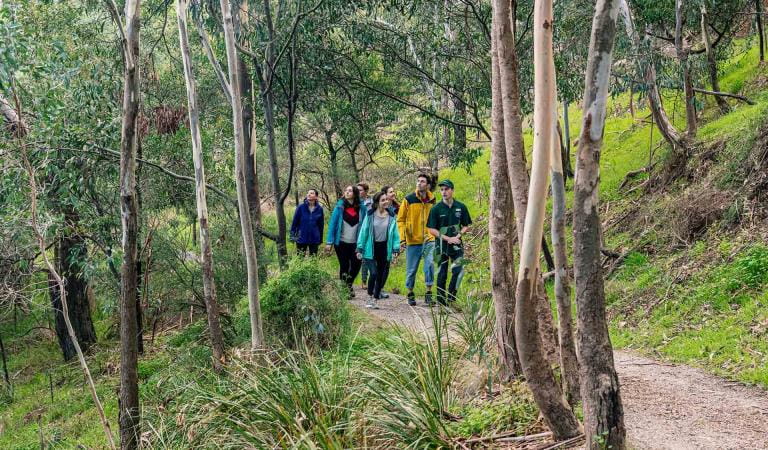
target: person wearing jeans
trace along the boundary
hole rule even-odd
[[[406,196],[400,206],[398,217],[398,225],[402,238],[401,246],[405,248],[406,258],[406,283],[408,304],[412,306],[416,305],[414,290],[416,274],[420,261],[424,261],[423,268],[426,288],[425,301],[427,305],[432,305],[432,286],[434,282],[434,272],[433,257],[435,241],[435,237],[428,232],[426,225],[430,210],[435,203],[435,196],[430,192],[431,178],[427,175],[422,173],[417,176],[416,191]]]
[[[339,264],[339,278],[345,282],[349,289],[351,298],[355,296],[352,287],[353,283],[361,267],[361,263],[356,254],[357,239],[360,226],[360,203],[358,189],[354,186],[346,186],[344,193],[344,198],[339,200],[333,210],[326,239],[326,253],[330,253],[331,247],[335,248]]]
[[[367,290],[369,298],[366,307],[378,309],[377,301],[382,298],[382,289],[386,282],[389,273],[390,263],[400,252],[400,238],[396,219],[394,214],[389,208],[390,202],[385,193],[381,192],[373,196],[372,207],[366,215],[361,226],[357,244],[357,257],[362,260],[369,269],[369,276]]]
[[[454,301],[464,273],[464,252],[461,237],[467,230],[472,221],[468,210],[465,205],[453,198],[454,186],[452,182],[446,179],[439,183],[442,196],[442,200],[431,209],[427,225],[430,233],[437,238],[436,246],[439,256],[439,270],[437,280],[437,302],[443,305]],[[446,292],[446,283],[448,278],[449,266],[452,276]]]

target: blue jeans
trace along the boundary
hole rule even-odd
[[[434,257],[435,241],[430,241],[423,244],[415,245],[408,245],[406,248],[406,287],[409,291],[414,289],[415,279],[420,260],[424,258],[423,270],[425,278],[425,284],[429,290],[434,283]]]

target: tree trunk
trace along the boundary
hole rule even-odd
[[[334,188],[336,194],[336,198],[342,198],[342,188],[338,171],[338,151],[335,147],[333,141],[333,131],[329,130],[325,130],[325,136],[326,144],[329,154],[331,176]]]
[[[688,139],[694,139],[697,133],[697,119],[694,94],[689,59],[689,47],[684,38],[682,31],[684,23],[683,0],[675,0],[675,6],[676,16],[675,39],[676,53],[682,67],[683,84],[685,97],[686,113],[686,121],[687,125],[686,134]]]
[[[18,114],[13,106],[5,99],[0,92],[0,113],[3,117],[7,128],[14,137],[24,137],[28,132],[28,128],[26,124]]]
[[[64,215],[65,224],[61,231],[61,236],[55,253],[58,264],[57,270],[62,276],[68,302],[69,319],[81,348],[86,351],[95,343],[97,339],[91,316],[90,306],[87,293],[88,287],[83,271],[87,254],[85,239],[77,233],[79,219],[77,214],[71,206],[67,206]],[[58,285],[53,278],[49,276],[49,282],[52,304],[55,316],[55,329],[65,362],[77,356],[73,341],[69,335],[64,317]]]
[[[523,236],[518,276],[515,330],[518,341],[518,349],[524,374],[545,422],[556,440],[562,440],[581,434],[581,428],[576,417],[565,400],[561,388],[557,383],[548,362],[545,358],[539,338],[537,312],[534,303],[540,275],[539,261],[548,184],[548,174],[554,134],[555,100],[553,96],[555,79],[552,40],[552,0],[536,0],[534,4],[533,34],[534,46],[534,124],[533,159],[527,211]]]
[[[581,390],[583,395],[586,447],[590,449],[610,448],[623,449],[626,445],[622,403],[619,390],[619,382],[614,366],[613,355],[605,313],[605,299],[603,274],[600,260],[601,234],[598,206],[599,160],[603,137],[612,54],[616,31],[616,9],[620,0],[598,0],[592,28],[583,100],[584,113],[578,151],[576,177],[574,187],[574,265],[576,292]]]
[[[759,61],[761,62],[765,61],[764,48],[765,50],[764,38],[764,34],[762,17],[763,3],[762,5],[763,0],[755,0],[756,14],[756,22],[758,35],[759,45]]]
[[[256,154],[255,126],[253,105],[254,101],[253,92],[253,81],[249,73],[249,68],[241,55],[238,59],[239,69],[239,78],[243,108],[244,148],[246,152],[245,161],[245,169],[246,173],[245,180],[249,209],[254,230],[254,236],[258,257],[263,257],[263,238],[258,231],[261,227],[261,204],[257,161]],[[238,17],[238,25],[241,27],[249,21],[249,0],[241,0]],[[262,264],[259,274],[260,278],[266,277],[266,271]],[[243,42],[243,46],[248,46],[247,42]]]
[[[567,139],[563,134],[563,130],[558,119],[556,124],[557,130],[556,143],[560,151],[558,156],[561,160],[561,166],[563,169],[563,175],[565,179],[572,178],[574,176],[571,162],[570,143],[565,140]],[[570,133],[566,121],[566,132]],[[564,115],[567,122],[567,111]],[[567,103],[563,106],[567,108]]]
[[[494,16],[499,24],[496,28],[497,36],[497,49],[499,64],[504,121],[505,139],[508,169],[516,220],[518,242],[522,243],[528,202],[528,190],[529,178],[525,159],[518,78],[518,65],[513,27],[514,19],[511,14],[515,9],[515,0],[494,0],[497,12]],[[558,354],[551,310],[542,279],[538,280],[536,303],[539,330],[548,360],[554,365],[558,362]]]
[[[467,135],[465,125],[453,124],[453,156],[452,160],[459,160],[462,158],[467,146]],[[458,96],[452,96],[452,101],[454,112],[454,119],[460,123],[466,123],[467,112],[466,109],[466,104],[462,98]],[[462,93],[463,89],[463,82],[461,85],[456,87],[457,92]]]
[[[138,208],[136,194],[136,162],[138,143],[138,129],[137,124],[140,99],[139,66],[140,0],[127,0],[125,4],[125,70],[121,146],[120,173],[120,183],[123,259],[121,270],[120,342],[121,352],[119,414],[121,445],[123,449],[137,449],[141,432],[137,366],[138,360],[137,288],[137,273]]]
[[[562,164],[562,154],[559,136],[559,130],[555,129],[553,137],[553,142],[551,151],[552,205],[551,237],[554,252],[555,278],[554,292],[557,306],[559,327],[560,361],[563,388],[568,404],[573,408],[580,402],[579,369],[574,336],[571,303],[571,296],[566,243],[566,209],[565,176]],[[555,111],[554,120],[557,125],[557,115]]]
[[[253,236],[252,227],[245,182],[245,164],[244,137],[241,96],[239,78],[239,67],[234,30],[233,16],[228,0],[219,0],[222,12],[229,77],[229,84],[232,90],[232,105],[235,151],[235,167],[236,185],[242,238],[246,260],[251,337],[251,351],[256,351],[264,347],[264,342],[259,297],[258,258]]]
[[[188,36],[186,15],[188,6],[187,0],[178,0],[177,10],[180,44],[188,101],[188,108],[195,174],[196,199],[197,213],[199,224],[203,287],[213,358],[213,366],[216,371],[220,370],[225,359],[224,346],[224,339],[220,323],[213,273],[213,262],[211,240],[209,230],[204,167],[195,77],[192,65]]]
[[[9,393],[12,393],[12,385],[10,379],[7,360],[5,347],[2,339],[2,335],[0,333],[0,357],[2,362],[3,368],[3,377]]]
[[[637,58],[638,72],[642,73],[648,98],[648,102],[656,125],[663,136],[676,153],[686,154],[688,150],[688,143],[683,136],[675,127],[670,120],[663,106],[658,88],[656,70],[652,58],[647,58],[644,62],[641,58]],[[642,54],[640,38],[636,30],[629,5],[626,0],[620,0],[619,7],[619,11],[622,16],[626,28],[626,32],[630,39],[636,54]]]
[[[713,91],[720,92],[721,90],[719,85],[717,64],[708,29],[708,14],[705,4],[702,3],[701,8],[701,24],[702,38],[705,49],[708,70],[710,79],[710,83]],[[726,114],[731,110],[726,100],[720,96],[715,96],[715,100],[722,114]]]
[[[277,252],[282,265],[287,258],[287,244],[286,239],[287,231],[284,205],[280,200],[283,191],[280,186],[279,170],[275,137],[274,103],[274,94],[273,87],[275,74],[271,71],[274,69],[276,56],[274,43],[276,38],[272,18],[270,0],[264,0],[264,18],[267,28],[267,34],[268,38],[266,59],[261,78],[260,90],[263,104],[267,146],[270,163],[270,170],[275,201],[275,205],[278,228]]]
[[[506,159],[506,148],[504,144],[504,120],[498,62],[498,56],[495,43],[496,39],[492,37],[491,49],[492,61],[492,141],[490,161],[491,179],[489,219],[490,258],[492,291],[495,308],[497,345],[499,354],[501,380],[508,381],[522,374],[515,341],[514,328],[515,304],[514,293],[515,279],[513,258],[514,251],[512,231],[514,226],[514,211]]]

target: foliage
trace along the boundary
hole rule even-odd
[[[313,259],[295,258],[287,269],[275,277],[270,278],[261,292],[262,311],[268,333],[264,333],[277,342],[281,342],[294,349],[306,344],[309,348],[319,348],[328,349],[339,343],[350,329],[350,315],[347,303],[348,292],[326,272],[317,267]]]

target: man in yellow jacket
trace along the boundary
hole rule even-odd
[[[422,258],[424,259],[423,268],[426,288],[425,299],[425,305],[432,306],[432,294],[431,290],[434,283],[434,260],[435,238],[429,232],[426,226],[430,211],[436,202],[435,197],[430,191],[431,185],[431,178],[427,175],[422,173],[417,176],[416,191],[406,196],[401,205],[398,215],[398,225],[402,239],[401,246],[405,247],[406,261],[406,287],[408,291],[407,297],[409,305],[416,306],[414,290],[416,273]]]

